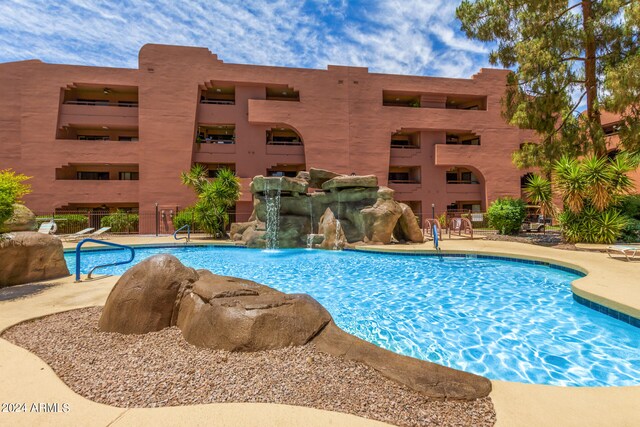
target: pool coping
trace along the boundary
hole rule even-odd
[[[213,418],[221,425],[276,426],[291,426],[305,424],[315,426],[328,425],[381,426],[386,424],[349,415],[293,406],[270,404],[213,404],[178,407],[152,408],[117,408],[92,402],[72,392],[40,358],[0,338],[0,374],[0,378],[12,387],[0,387],[0,401],[32,400],[45,402],[70,401],[74,410],[67,414],[0,414],[15,424],[42,425],[80,423],[96,425],[147,425],[192,423],[205,422]],[[640,410],[636,409],[640,397],[640,386],[608,387],[566,387],[493,381],[494,388],[491,396],[497,415],[497,426],[561,425],[565,426],[600,425],[640,425]],[[572,290],[580,295],[584,292],[606,301],[611,301],[631,307],[640,312],[640,286],[636,283],[640,265],[608,258],[606,254],[566,251],[511,242],[465,241],[446,240],[441,242],[446,252],[466,254],[486,253],[491,255],[537,259],[583,270],[588,274],[572,283]],[[0,330],[29,319],[72,309],[103,304],[119,276],[110,276],[75,284],[71,275],[60,280],[63,284],[32,297],[0,304]],[[388,247],[370,246],[369,250],[434,252],[430,243],[419,245],[399,245]]]

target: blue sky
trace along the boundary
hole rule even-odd
[[[56,63],[136,68],[139,48],[147,43],[156,43],[207,47],[225,62],[325,69],[328,64],[362,66],[373,72],[454,77],[469,77],[488,64],[488,46],[468,40],[460,30],[454,12],[460,1],[444,0],[273,0],[46,0],[0,0],[0,62],[36,59]]]

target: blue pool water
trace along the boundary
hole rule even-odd
[[[579,304],[573,300],[569,284],[579,275],[546,266],[491,259],[378,254],[349,251],[287,250],[265,251],[240,248],[184,247],[137,249],[135,263],[156,253],[172,253],[188,266],[208,269],[215,273],[250,279],[288,293],[308,293],[325,306],[341,328],[361,338],[392,351],[441,364],[498,380],[571,386],[640,385],[640,329]],[[123,259],[128,253],[120,251],[83,252],[82,269],[85,274],[90,266]],[[130,264],[97,271],[97,273],[123,274]],[[71,271],[75,268],[74,253],[65,255]]]

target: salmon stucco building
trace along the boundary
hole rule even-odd
[[[241,178],[243,194],[235,209],[241,221],[253,210],[248,183],[254,175],[291,175],[313,167],[349,174],[377,174],[380,184],[394,188],[396,199],[406,203],[419,213],[457,208],[482,211],[498,196],[520,197],[523,172],[512,165],[511,155],[532,134],[508,125],[501,116],[501,102],[508,70],[483,69],[469,80],[369,73],[366,68],[330,66],[325,70],[226,64],[205,48],[146,45],[140,51],[138,69],[128,69],[49,64],[36,60],[0,64],[0,169],[12,168],[31,177],[32,193],[24,199],[32,210],[127,209],[148,212],[158,209],[172,213],[194,203],[194,193],[180,182],[180,174],[196,163],[207,165],[213,178],[217,169],[228,166]]]

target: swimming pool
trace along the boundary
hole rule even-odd
[[[188,266],[208,269],[215,273],[250,279],[288,293],[308,293],[326,307],[341,328],[361,338],[392,351],[500,380],[570,386],[640,385],[640,329],[579,304],[573,298],[569,285],[579,274],[547,266],[479,257],[444,257],[294,249],[267,251],[242,248],[200,247],[136,249],[136,262],[158,253],[172,253]],[[90,266],[123,259],[127,254],[118,250],[87,252],[82,255],[83,274]],[[131,264],[100,270],[96,273],[122,274]],[[74,252],[64,255],[71,270],[75,268]]]

